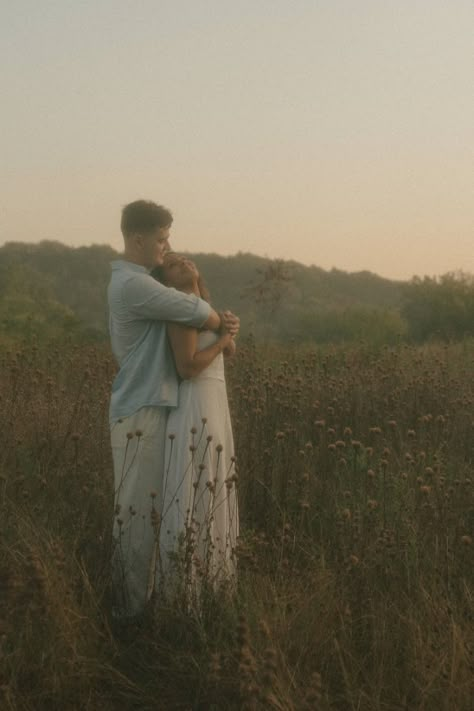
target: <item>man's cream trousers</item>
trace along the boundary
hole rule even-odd
[[[144,407],[132,415],[117,422],[111,428],[111,439],[114,468],[115,494],[114,536],[115,546],[113,560],[113,581],[115,604],[114,612],[119,616],[132,616],[141,612],[145,605],[151,582],[150,577],[156,575],[153,560],[156,550],[152,511],[161,511],[166,429],[168,408]]]

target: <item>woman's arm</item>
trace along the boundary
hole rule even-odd
[[[198,340],[198,331],[194,328],[192,328],[173,323],[167,323],[167,329],[168,335],[172,348],[178,373],[182,379],[188,379],[194,377],[211,364],[214,359],[229,345],[232,338],[231,333],[223,333],[215,343],[200,351],[197,350]]]

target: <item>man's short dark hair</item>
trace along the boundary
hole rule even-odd
[[[173,217],[170,211],[166,208],[151,201],[143,200],[137,200],[126,205],[122,210],[121,225],[121,230],[124,237],[130,236],[135,233],[146,234],[157,228],[165,228],[170,227],[173,221]]]

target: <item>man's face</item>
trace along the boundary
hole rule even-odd
[[[170,236],[170,226],[166,227],[157,227],[151,232],[141,237],[141,245],[143,257],[143,265],[150,270],[163,264],[165,254],[170,250],[169,238]]]

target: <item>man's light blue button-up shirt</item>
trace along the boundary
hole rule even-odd
[[[146,268],[124,260],[112,261],[112,274],[108,289],[109,322],[112,350],[120,368],[113,382],[109,416],[111,425],[122,417],[126,417],[146,406],[172,407],[177,405],[178,395],[178,379],[171,350],[166,336],[166,320],[200,328],[210,315],[210,305],[194,295],[189,295],[163,285],[150,276]]]

